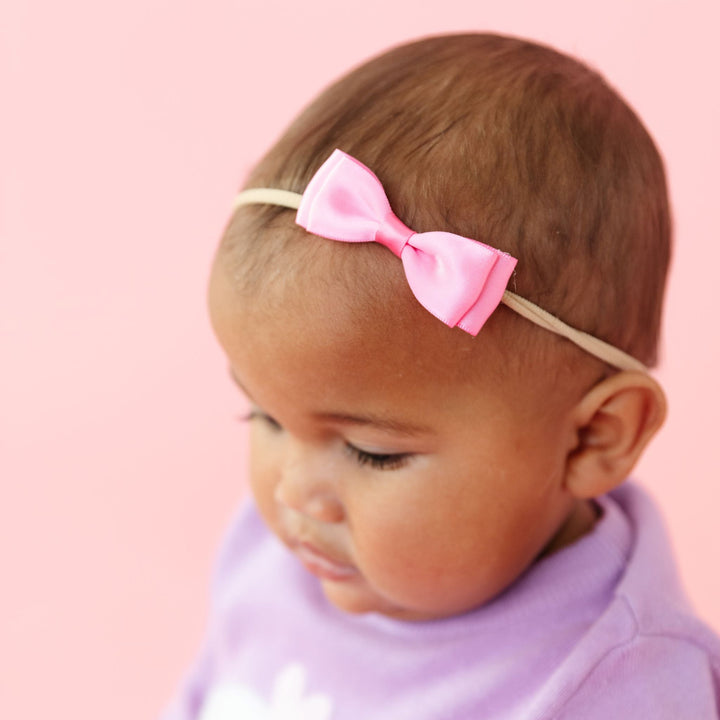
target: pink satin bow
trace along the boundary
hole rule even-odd
[[[431,313],[451,327],[457,326],[475,336],[500,302],[517,260],[511,256],[477,241],[444,231],[416,233],[404,225],[393,213],[380,181],[365,165],[343,152],[336,149],[313,177],[304,193],[297,213],[296,222],[311,233],[329,239],[347,242],[379,242],[401,258],[409,285],[417,300]]]

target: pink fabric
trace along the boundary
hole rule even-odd
[[[379,242],[401,258],[411,290],[420,303],[431,313],[451,327],[457,326],[475,336],[500,302],[517,260],[511,256],[477,241],[444,231],[417,233],[405,226],[393,213],[380,181],[366,166],[337,148],[313,177],[303,195],[295,221],[309,232],[330,239],[347,242]]]

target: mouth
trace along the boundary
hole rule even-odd
[[[352,566],[335,560],[326,555],[311,544],[304,542],[298,542],[291,545],[292,550],[307,570],[321,579],[329,580],[337,582],[350,580],[358,575],[358,570]]]

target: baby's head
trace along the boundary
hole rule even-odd
[[[212,320],[235,377],[252,402],[251,483],[262,517],[320,580],[331,603],[351,612],[374,611],[410,620],[459,614],[490,601],[539,558],[572,542],[591,528],[596,518],[591,499],[623,481],[664,417],[663,393],[646,373],[613,370],[608,364],[500,305],[476,337],[446,325],[425,310],[410,292],[400,261],[377,243],[342,243],[318,237],[297,226],[293,211],[270,204],[239,207],[229,224],[215,262],[209,291]],[[618,347],[646,364],[654,363],[668,257],[670,222],[662,163],[651,140],[634,114],[597,74],[555,51],[519,40],[487,35],[437,37],[403,46],[365,64],[328,89],[301,114],[250,175],[247,185],[301,192],[336,147],[355,157],[378,175],[395,214],[415,232],[448,231],[486,243],[519,259],[508,288],[580,329]]]

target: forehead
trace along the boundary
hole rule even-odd
[[[241,382],[254,394],[268,386],[277,396],[318,399],[331,404],[337,400],[353,406],[371,401],[391,405],[400,403],[411,406],[434,398],[439,402],[478,386],[479,374],[497,381],[502,360],[492,320],[476,339],[459,329],[450,329],[420,306],[406,285],[400,260],[383,247],[352,246],[307,236],[294,239],[315,244],[307,253],[288,253],[283,273],[275,267],[265,267],[268,282],[253,282],[251,292],[221,255],[215,263],[210,288],[210,311],[215,329]]]

